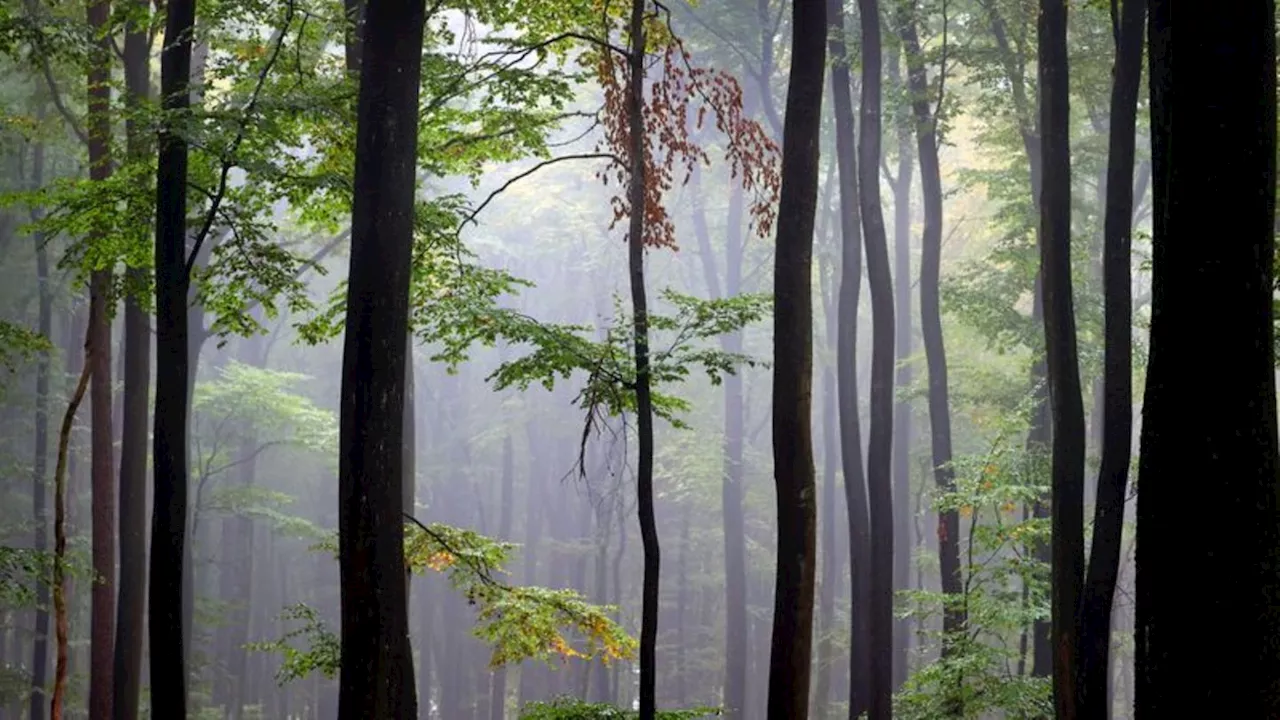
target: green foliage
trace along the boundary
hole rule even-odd
[[[610,616],[616,608],[590,604],[575,590],[508,585],[498,580],[515,546],[509,543],[497,542],[478,533],[440,523],[420,524],[414,521],[405,528],[405,563],[414,573],[444,572],[454,590],[464,596],[477,611],[477,623],[472,632],[492,648],[490,665],[496,667],[532,659],[550,663],[554,659],[580,658],[608,663],[633,657],[637,643]],[[333,533],[312,547],[337,554],[338,540]],[[321,659],[294,662],[295,667],[321,668]],[[290,637],[306,634],[318,637],[320,632],[313,627]],[[280,650],[265,646],[257,649]]]
[[[329,678],[336,677],[340,666],[340,643],[338,638],[326,625],[315,609],[302,602],[286,607],[279,619],[298,625],[289,629],[278,639],[272,641],[248,643],[247,650],[278,653],[282,656],[281,665],[274,676],[280,685],[302,679],[317,671]],[[305,650],[293,644],[299,640],[305,640]]]
[[[513,345],[531,345],[533,350],[523,357],[504,363],[488,377],[499,390],[513,387],[522,391],[537,383],[550,390],[558,379],[567,379],[578,371],[587,374],[586,382],[575,402],[591,415],[600,410],[613,417],[635,409],[635,373],[631,319],[619,308],[615,325],[607,329],[601,342],[586,338],[584,327],[527,325],[525,333],[506,336]],[[655,311],[648,316],[650,333],[650,375],[655,388],[685,381],[694,369],[702,369],[714,386],[742,366],[754,367],[759,363],[749,355],[724,351],[710,341],[765,318],[773,300],[765,295],[747,295],[715,300],[704,300],[665,289],[661,297],[675,311],[670,314]],[[678,415],[690,408],[686,400],[656,390],[653,395],[654,413],[679,428],[687,427]]]
[[[45,337],[20,325],[0,320],[0,364],[10,372],[14,371],[18,363],[26,361],[38,353],[49,351],[52,346]]]
[[[896,697],[896,715],[904,718],[985,717],[995,712],[1009,718],[1052,718],[1051,688],[1047,679],[1032,677],[1014,668],[1026,667],[1022,634],[1037,621],[1048,619],[1048,567],[1035,557],[1036,548],[1050,539],[1048,519],[1029,517],[1025,510],[1047,492],[1047,467],[1042,453],[1028,453],[1012,439],[1013,431],[1021,431],[1023,420],[1014,414],[984,454],[959,456],[953,464],[956,475],[955,491],[935,494],[933,504],[936,510],[957,510],[961,520],[962,594],[954,598],[927,589],[902,593],[900,615],[936,622],[946,606],[965,612],[967,626],[954,633],[930,632],[931,641],[936,647],[949,646],[949,654],[916,670]]]
[[[37,579],[48,574],[52,566],[53,558],[51,554],[38,552],[34,550],[0,545],[0,607],[15,608],[27,608],[35,606],[35,597],[34,586]]]
[[[519,715],[519,720],[632,720],[638,717],[638,711],[620,709],[612,705],[601,703],[590,703],[579,699],[566,697],[556,699],[546,703],[540,702],[531,703],[522,708]],[[721,715],[721,710],[713,708],[694,708],[683,710],[658,710],[655,716],[660,720],[698,720]]]

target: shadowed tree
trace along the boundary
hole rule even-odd
[[[859,137],[859,197],[873,318],[869,432],[867,458],[868,513],[870,522],[870,603],[864,610],[869,614],[871,659],[868,715],[871,720],[890,718],[892,710],[893,604],[893,540],[892,473],[894,361],[894,302],[886,233],[882,214],[879,175],[882,150],[882,62],[879,0],[859,0],[862,59],[862,71]]]
[[[1041,147],[1044,164],[1040,206],[1040,255],[1043,289],[1047,369],[1053,432],[1051,480],[1052,566],[1051,619],[1054,700],[1058,717],[1076,717],[1075,690],[1077,658],[1076,616],[1083,579],[1083,485],[1085,442],[1085,423],[1078,364],[1071,272],[1071,191],[1066,0],[1041,0],[1038,24]]]
[[[1138,477],[1136,581],[1136,719],[1176,717],[1278,717],[1280,713],[1280,535],[1277,526],[1277,433],[1273,322],[1276,138],[1275,2],[1225,3],[1206,13],[1183,16],[1189,22],[1174,40],[1170,0],[1152,0],[1148,10],[1154,208],[1152,314]],[[1185,139],[1173,155],[1174,122]],[[1173,73],[1174,53],[1181,53],[1182,66]],[[1223,218],[1230,218],[1231,232],[1223,234]],[[1185,523],[1195,517],[1194,533]]]
[[[1132,428],[1132,307],[1130,257],[1134,195],[1133,179],[1136,138],[1137,102],[1141,78],[1146,0],[1125,0],[1120,10],[1120,0],[1113,0],[1112,8],[1119,11],[1115,31],[1116,54],[1112,84],[1104,234],[1103,280],[1105,297],[1102,455],[1098,479],[1091,548],[1079,613],[1078,710],[1084,718],[1106,718],[1111,701],[1108,684],[1113,603],[1121,559],[1126,487],[1131,456]]]
[[[388,720],[417,716],[408,630],[403,517],[404,416],[410,272],[412,251],[419,92],[425,12],[424,0],[387,0],[370,4],[364,12],[357,118],[351,258],[347,292],[340,427],[339,499],[339,556],[342,606],[339,717],[343,720]]]
[[[812,42],[827,31],[827,10],[825,0],[794,0],[792,7],[792,59],[785,112],[775,265],[772,438],[777,505],[777,565],[767,708],[769,720],[792,720],[808,716],[816,557],[816,501],[811,426],[812,347],[812,246],[818,186],[819,144],[826,50],[821,42]]]

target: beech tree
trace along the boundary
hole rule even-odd
[[[1052,630],[1054,699],[1058,717],[1076,717],[1077,646],[1076,616],[1083,578],[1083,503],[1085,424],[1079,372],[1071,270],[1071,159],[1069,141],[1069,99],[1067,39],[1067,6],[1065,0],[1042,0],[1038,24],[1041,155],[1044,162],[1040,207],[1040,250],[1049,395],[1053,423],[1051,489],[1052,547]]]
[[[420,75],[425,15],[424,0],[392,0],[369,3],[364,13],[357,115],[351,262],[347,290],[339,460],[339,552],[341,587],[341,676],[338,715],[345,720],[415,717],[417,712],[408,629],[404,534],[404,415],[409,296],[413,240]]]
[[[1137,105],[1141,78],[1146,0],[1124,0],[1114,22],[1115,50],[1114,75],[1112,80],[1104,237],[1104,401],[1102,455],[1098,475],[1092,539],[1079,612],[1077,710],[1083,717],[1106,717],[1110,708],[1109,676],[1113,606],[1121,560],[1127,484],[1132,442],[1132,324],[1131,256]]]
[[[827,31],[827,8],[824,0],[794,0],[792,7],[792,59],[785,110],[775,266],[772,439],[777,506],[777,560],[767,716],[770,720],[802,718],[808,714],[816,559],[816,496],[811,428],[812,338],[812,244],[818,185],[819,135],[825,68],[825,47],[813,40]]]
[[[1278,465],[1273,311],[1276,168],[1276,58],[1274,1],[1228,4],[1196,17],[1174,39],[1171,1],[1151,0],[1149,14],[1153,213],[1152,318],[1138,472],[1136,583],[1136,719],[1186,715],[1275,716],[1280,713],[1280,563],[1280,540],[1276,512]],[[1197,531],[1189,534],[1180,519],[1200,518]],[[1220,220],[1231,217],[1233,232],[1222,236]],[[1173,155],[1174,122],[1184,139]],[[1182,59],[1177,76],[1172,72],[1175,51]],[[1196,568],[1196,582],[1187,582],[1186,568]],[[1188,408],[1194,408],[1196,422],[1186,422]],[[1186,623],[1192,613],[1208,621]]]

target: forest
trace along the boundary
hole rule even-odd
[[[646,720],[1280,718],[1280,445],[1277,409],[1277,28],[1274,0],[1227,0],[1184,16],[1182,75],[1173,75],[1172,0],[0,0],[0,720]],[[1172,154],[1176,96],[1185,140]]]

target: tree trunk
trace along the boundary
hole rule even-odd
[[[130,289],[125,298],[124,376],[119,486],[119,579],[113,665],[113,720],[133,720],[138,717],[146,590],[146,474],[151,362],[151,331],[148,313],[138,294],[149,280],[150,270],[143,268],[128,268],[125,280]],[[124,59],[127,103],[132,110],[138,110],[146,102],[150,90],[149,4],[144,0],[136,0],[136,6],[132,8],[124,39]],[[141,159],[151,150],[145,131],[131,113],[125,121],[130,159]]]
[[[32,480],[32,507],[34,526],[34,548],[42,557],[48,550],[47,470],[49,405],[49,384],[51,365],[51,352],[43,348],[38,355],[36,374],[36,406],[34,436],[35,451]],[[31,692],[29,706],[29,720],[44,720],[47,698],[45,685],[47,681],[50,588],[46,577],[42,574],[37,578],[34,634],[32,640]],[[46,338],[52,337],[52,316],[53,292],[50,283],[47,237],[37,232],[33,237],[36,258],[39,299],[38,331]],[[31,188],[40,188],[43,184],[45,157],[45,144],[37,143],[33,146]]]
[[[1052,563],[1052,635],[1054,700],[1058,717],[1076,717],[1076,694],[1077,636],[1075,624],[1083,577],[1083,484],[1085,441],[1085,426],[1081,385],[1079,375],[1071,275],[1071,208],[1066,0],[1041,0],[1038,28],[1041,145],[1044,164],[1040,208],[1040,252],[1044,295],[1046,354],[1053,429],[1051,483]]]
[[[357,117],[357,144],[352,221],[352,246],[347,301],[340,436],[339,503],[341,602],[341,665],[339,715],[343,720],[404,718],[417,716],[408,630],[403,534],[403,450],[406,342],[413,228],[418,107],[425,0],[374,3],[367,9]]]
[[[186,552],[188,454],[187,441],[189,404],[188,295],[190,279],[187,267],[187,220],[186,213],[188,146],[185,137],[162,124],[159,140],[155,247],[157,356],[165,359],[157,363],[153,439],[153,463],[154,504],[152,513],[148,627],[150,642],[151,717],[186,717],[187,680],[184,644],[184,559]],[[169,0],[161,64],[161,93],[165,112],[175,115],[183,114],[190,106],[191,37],[194,26],[195,0]]]
[[[1137,518],[1136,717],[1280,717],[1280,590],[1276,501],[1278,464],[1273,322],[1276,138],[1275,2],[1230,3],[1201,14],[1178,36],[1184,60],[1178,75],[1173,74],[1172,2],[1155,0],[1150,3],[1149,42],[1154,205],[1153,282],[1151,341],[1142,423]],[[1185,138],[1176,158],[1171,152],[1175,119]],[[1232,232],[1221,234],[1223,217],[1232,219]],[[1196,518],[1195,532],[1188,532],[1188,518]]]
[[[893,637],[893,531],[892,474],[894,359],[894,316],[892,280],[880,195],[882,57],[879,0],[859,0],[862,58],[862,85],[859,149],[859,193],[873,320],[873,332],[867,474],[871,543],[870,649],[871,653],[869,719],[878,720],[891,717]]]
[[[913,368],[909,361],[914,350],[913,343],[911,261],[911,203],[912,177],[914,161],[910,120],[911,108],[909,103],[904,103],[900,110],[902,116],[897,119],[898,158],[897,179],[894,188],[894,222],[895,334],[897,367],[895,386],[898,392],[906,392],[914,383]],[[894,411],[893,476],[894,519],[893,587],[895,591],[910,590],[911,548],[910,460],[912,441],[912,408],[909,400],[899,398]],[[910,619],[895,617],[893,635],[893,688],[895,692],[902,687],[909,673]],[[895,53],[889,73],[894,88],[904,86],[900,61]]]
[[[845,43],[843,0],[828,0],[829,44],[832,61],[832,92],[836,129],[836,146],[840,193],[841,269],[838,298],[837,370],[840,441],[848,524],[851,577],[851,612],[849,717],[855,720],[868,710],[870,690],[870,532],[859,414],[857,367],[857,325],[862,266],[861,222],[858,195],[858,170],[854,134],[854,115],[848,54]]]
[[[637,507],[643,551],[642,607],[639,658],[639,720],[653,720],[656,712],[656,649],[659,602],[660,556],[653,497],[653,410],[650,384],[648,318],[644,268],[644,233],[646,190],[645,126],[643,118],[645,41],[644,24],[645,0],[632,0],[629,29],[627,105],[630,173],[628,192],[629,215],[628,247],[630,287],[633,310],[636,410],[638,453],[636,481],[638,501]]]
[[[504,541],[511,540],[514,497],[514,463],[512,439],[509,433],[503,439],[501,500],[498,539]],[[506,665],[493,671],[491,687],[490,711],[489,720],[504,720],[505,714],[507,679]]]
[[[1103,258],[1103,281],[1105,294],[1102,453],[1096,496],[1092,544],[1079,614],[1079,711],[1083,717],[1106,718],[1111,707],[1109,687],[1110,634],[1114,596],[1120,569],[1126,490],[1132,443],[1132,309],[1130,255],[1134,193],[1133,185],[1137,104],[1141,76],[1146,0],[1124,0],[1119,23],[1111,104]]]
[[[91,584],[89,708],[90,717],[108,718],[112,712],[116,560],[116,469],[113,458],[111,337],[112,269],[93,269],[90,280],[90,320],[86,362],[91,364],[92,383],[90,389],[91,420],[92,562],[95,579]],[[87,24],[92,37],[89,53],[87,130],[90,179],[97,182],[107,181],[111,173],[111,128],[110,121],[112,41],[107,28],[110,12],[109,0],[92,0],[86,6]],[[106,241],[105,235],[96,232],[89,239],[90,244]]]
[[[775,275],[772,432],[777,503],[777,566],[767,707],[769,720],[789,720],[805,717],[808,713],[816,562],[816,504],[811,425],[812,343],[812,245],[818,186],[819,144],[825,60],[823,44],[811,41],[827,32],[827,10],[824,0],[794,0],[792,16],[793,52],[785,114],[780,196],[775,258]]]
[[[954,479],[948,377],[940,305],[940,263],[943,217],[943,207],[936,116],[929,94],[929,84],[920,45],[914,11],[904,6],[900,10],[900,26],[908,69],[908,79],[920,161],[924,222],[920,271],[921,325],[928,377],[928,398],[933,476],[940,493],[954,492]],[[938,512],[937,527],[942,593],[958,598],[964,590],[959,552],[960,528],[958,513],[954,509]],[[965,611],[953,604],[943,614],[943,657],[951,657],[954,634],[964,630],[966,623]]]
[[[68,453],[75,415],[84,397],[91,373],[90,340],[86,337],[86,355],[84,364],[62,420],[54,478],[54,548],[52,589],[57,647],[54,686],[50,701],[50,720],[62,720],[68,672],[69,650],[68,588],[66,580],[67,517],[66,488]]]

